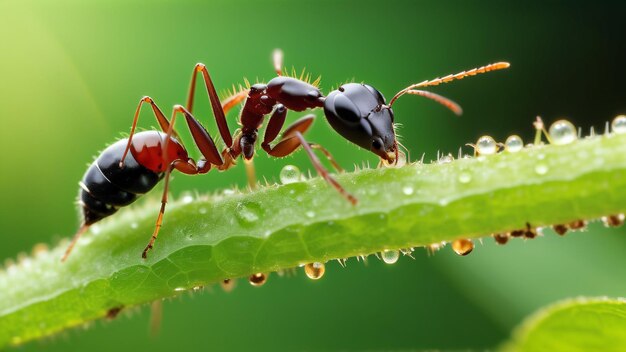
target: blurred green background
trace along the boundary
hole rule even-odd
[[[592,126],[602,132],[605,122],[626,110],[626,47],[625,2],[582,4],[568,1],[484,2],[424,1],[85,1],[5,0],[0,2],[0,118],[2,122],[0,190],[0,258],[12,257],[39,242],[52,243],[73,233],[78,222],[74,205],[78,181],[96,152],[128,131],[136,104],[141,95],[151,95],[164,110],[184,101],[192,67],[197,61],[206,63],[218,88],[227,88],[246,77],[263,81],[274,77],[269,55],[274,47],[285,50],[285,64],[321,75],[324,92],[348,80],[364,81],[380,89],[388,98],[407,84],[505,59],[513,64],[510,69],[432,89],[461,103],[466,114],[460,119],[433,102],[417,97],[403,97],[394,107],[401,134],[414,159],[426,152],[426,160],[435,159],[437,150],[456,153],[458,147],[488,133],[501,141],[514,132],[529,140],[533,133],[531,122],[538,113],[548,122],[564,116],[586,131]],[[560,238],[548,230],[545,237],[527,243],[519,240],[498,248],[488,239],[468,257],[456,257],[448,247],[431,257],[419,249],[414,260],[404,257],[392,267],[371,259],[367,265],[352,259],[344,270],[336,263],[329,263],[326,276],[316,283],[306,279],[302,272],[288,279],[272,275],[265,287],[253,288],[243,281],[228,295],[217,287],[165,303],[162,330],[157,338],[148,337],[149,308],[143,307],[112,322],[99,322],[86,331],[74,330],[43,342],[31,343],[20,350],[96,351],[125,350],[171,351],[203,348],[214,350],[370,350],[487,348],[506,338],[513,326],[536,308],[559,299],[580,295],[623,296],[626,289],[623,273],[626,243],[625,229],[604,229],[597,223],[589,231]],[[246,183],[242,166],[223,174],[215,172],[199,177],[176,176],[171,188],[174,194],[194,190],[202,193]],[[335,135],[320,116],[308,138],[326,146],[346,168],[374,158]],[[255,159],[260,175],[275,181],[282,166],[288,163],[311,169],[303,154],[276,161],[261,154]],[[216,129],[205,98],[198,95],[197,114],[215,136]],[[156,124],[148,112],[139,123],[147,129]],[[187,132],[182,137],[191,145]]]

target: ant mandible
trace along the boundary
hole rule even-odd
[[[207,173],[213,167],[226,170],[233,166],[239,155],[243,157],[251,186],[255,184],[251,162],[254,155],[258,134],[266,115],[270,115],[261,145],[262,149],[272,157],[288,156],[302,146],[319,175],[352,204],[356,205],[357,199],[340,185],[322,165],[313,150],[318,149],[328,158],[335,169],[342,170],[328,151],[318,144],[308,142],[303,136],[316,118],[313,114],[304,116],[287,127],[276,144],[271,145],[283,128],[288,110],[299,112],[309,109],[323,108],[325,117],[333,129],[349,141],[376,154],[384,164],[397,164],[399,153],[395,132],[392,105],[401,95],[410,94],[429,98],[443,105],[459,116],[462,111],[459,105],[446,98],[431,92],[415,89],[437,85],[470,76],[509,67],[508,63],[500,62],[411,85],[401,90],[387,103],[382,94],[372,86],[361,83],[347,83],[325,96],[318,87],[301,79],[282,75],[282,51],[276,50],[273,56],[276,76],[266,84],[258,83],[236,93],[221,103],[211,78],[204,64],[196,64],[193,71],[186,107],[175,105],[169,122],[151,97],[142,97],[136,109],[129,137],[118,141],[106,148],[88,169],[80,183],[79,203],[82,207],[83,221],[61,260],[66,260],[79,237],[93,224],[115,213],[119,208],[130,204],[153,188],[162,179],[166,179],[160,209],[151,239],[142,253],[144,259],[153,246],[161,227],[166,206],[171,172],[175,169],[185,174],[194,175]],[[219,133],[226,148],[220,153],[209,133],[192,114],[196,84],[198,74],[202,75]],[[197,162],[189,156],[174,127],[176,116],[183,115],[194,141],[203,156]],[[145,102],[150,105],[162,131],[135,132],[141,107]],[[240,128],[231,136],[225,115],[230,109],[245,100],[239,119]]]

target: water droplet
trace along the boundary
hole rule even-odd
[[[540,163],[535,166],[535,172],[539,175],[545,175],[548,171],[548,166],[542,163]]]
[[[185,291],[185,288],[183,287],[177,287],[173,289],[175,290],[173,291],[178,292]]]
[[[304,266],[304,269],[306,274],[308,278],[315,280],[319,279],[324,275],[325,271],[325,266],[323,263],[315,262],[313,263],[309,263]]]
[[[472,252],[474,248],[474,246],[473,242],[469,239],[458,239],[452,242],[452,248],[456,254],[463,256],[465,256]]]
[[[553,229],[557,234],[562,236],[566,234],[568,230],[567,226],[563,224],[556,224],[552,226]]]
[[[586,221],[582,220],[576,220],[574,221],[569,223],[568,225],[570,229],[575,230],[581,230],[585,228],[586,226]]]
[[[44,243],[39,243],[35,245],[32,250],[32,256],[38,256],[48,252],[48,245]]]
[[[255,203],[239,203],[236,209],[236,213],[235,214],[237,219],[242,226],[249,226],[256,222],[259,218],[261,214],[261,208],[259,204]]]
[[[255,287],[261,286],[266,283],[267,279],[267,275],[263,273],[258,273],[251,275],[249,278],[249,283],[253,286],[257,286]]]
[[[301,175],[300,171],[296,166],[290,165],[285,165],[280,172],[279,177],[282,184],[288,184],[292,183],[297,182],[300,180],[300,175]]]
[[[621,214],[617,215],[611,215],[603,217],[602,218],[603,224],[607,227],[617,227],[621,226],[624,222],[624,214]]]
[[[387,264],[392,264],[396,263],[399,259],[400,254],[399,251],[395,250],[383,250],[385,251],[381,252],[381,257],[383,261]]]
[[[414,190],[412,186],[407,186],[403,187],[403,190],[402,190],[405,195],[412,195],[414,192]]]
[[[195,286],[191,289],[196,292],[201,290],[205,287],[201,285],[197,285],[199,286]]]
[[[510,135],[505,142],[505,150],[509,152],[514,153],[519,151],[523,149],[523,141],[520,136],[514,135]]]
[[[496,154],[497,152],[497,144],[495,140],[490,136],[483,136],[478,139],[478,140],[476,144],[476,152],[481,155],[489,155]]]
[[[626,133],[626,115],[619,115],[612,120],[611,124],[611,128],[614,133],[621,134]]]
[[[203,207],[199,208],[198,212],[201,214],[205,214],[207,213],[207,209]]]
[[[309,218],[313,218],[315,216],[315,212],[311,211],[308,211],[304,214]]]
[[[563,145],[571,143],[577,139],[577,132],[575,126],[570,122],[566,120],[558,120],[552,124],[549,128],[549,134],[552,140],[552,143],[556,145]]]
[[[509,239],[509,234],[505,233],[501,233],[497,234],[494,234],[492,235],[497,244],[502,245],[503,245],[507,243]]]
[[[183,193],[181,198],[181,202],[185,204],[191,203],[193,200],[193,195],[191,194],[192,193],[187,192]]]
[[[224,280],[220,282],[220,285],[224,292],[231,292],[234,288],[236,284],[236,281],[231,279],[224,279]]]
[[[522,237],[524,234],[524,230],[513,230],[515,231],[511,231],[510,235],[513,237]]]
[[[222,194],[226,196],[233,195],[237,192],[233,189],[226,189],[222,191]]]
[[[528,239],[532,239],[536,238],[538,234],[536,229],[529,226],[527,226],[527,228],[524,232],[524,237]]]
[[[472,178],[471,174],[467,172],[461,172],[458,176],[458,181],[461,183],[466,184],[470,182]]]

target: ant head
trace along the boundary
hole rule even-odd
[[[385,99],[380,92],[371,86],[364,84],[350,83],[343,85],[328,95],[324,102],[324,109],[325,115],[331,126],[341,135],[353,143],[376,154],[386,163],[394,163],[397,159],[398,150],[394,127],[394,117],[392,109],[386,105]]]

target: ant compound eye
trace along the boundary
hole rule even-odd
[[[335,112],[339,118],[345,121],[352,122],[354,123],[360,121],[361,117],[361,113],[355,104],[347,97],[343,95],[338,95],[334,102]]]
[[[375,150],[381,150],[383,146],[383,144],[381,140],[379,139],[374,139],[372,142],[372,148]]]

